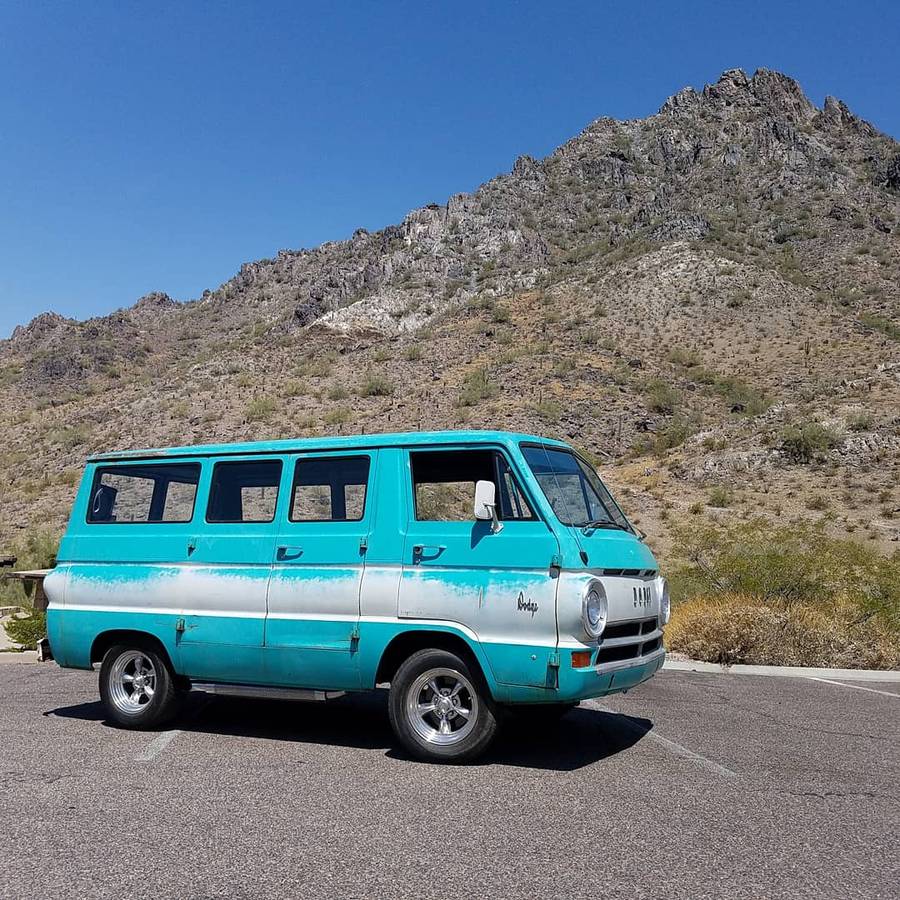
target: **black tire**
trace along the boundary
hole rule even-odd
[[[455,654],[440,649],[424,649],[413,654],[400,666],[391,683],[389,699],[389,717],[394,733],[407,751],[420,760],[444,763],[458,763],[472,760],[484,752],[493,740],[498,728],[496,708],[480,673]],[[437,708],[423,714],[417,709],[430,704]],[[429,686],[432,682],[439,687],[438,695]],[[444,722],[450,733],[442,732]]]
[[[181,695],[167,659],[149,644],[116,644],[108,650],[103,659],[99,678],[100,696],[109,719],[123,727],[131,729],[147,729],[156,727],[172,719],[179,712]],[[138,657],[142,660],[140,669],[136,668]],[[148,686],[153,692],[149,695]]]

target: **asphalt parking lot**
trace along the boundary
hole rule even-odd
[[[897,897],[900,893],[900,684],[845,685],[803,679],[666,672],[629,694],[581,705],[554,730],[536,734],[512,728],[479,764],[453,768],[411,762],[394,748],[382,693],[343,698],[326,706],[192,696],[185,714],[170,731],[138,734],[106,725],[97,696],[96,675],[33,662],[5,660],[0,665],[0,740],[3,784],[0,793],[0,896],[180,898],[345,897],[616,897],[651,898]]]

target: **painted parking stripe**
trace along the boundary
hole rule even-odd
[[[848,684],[838,681],[809,675],[809,679],[820,682],[843,687],[845,688],[865,691],[891,697],[900,698],[900,693],[896,693],[862,686],[853,684]]]
[[[681,745],[659,734],[651,728],[644,728],[632,721],[624,715],[601,706],[593,707],[616,717],[622,725],[633,732],[656,743],[674,755],[688,760],[708,771],[723,777],[738,777],[736,772]]]
[[[144,750],[135,757],[135,761],[142,762],[151,762],[178,736],[183,732],[177,729],[160,733]]]

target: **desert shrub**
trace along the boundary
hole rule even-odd
[[[676,530],[674,556],[678,561],[671,572],[670,583],[676,611],[683,605],[697,607],[697,617],[682,612],[671,647],[690,653],[700,652],[697,646],[685,649],[692,638],[688,632],[695,626],[709,644],[704,658],[727,653],[737,654],[729,626],[715,623],[741,605],[751,610],[743,621],[747,630],[761,608],[766,623],[751,627],[768,630],[774,621],[782,624],[788,636],[795,627],[814,627],[822,639],[818,645],[819,663],[851,667],[881,665],[893,658],[891,665],[900,665],[900,550],[889,556],[854,541],[830,536],[815,526],[773,526],[761,520],[722,526],[690,524]],[[774,650],[769,649],[764,658],[752,658],[748,650],[741,650],[743,662],[767,662]],[[786,638],[785,648],[798,645],[799,638]],[[831,645],[823,641],[827,632],[836,635]],[[784,649],[783,659],[792,659],[790,650]],[[855,662],[850,658],[852,649],[859,654]],[[728,606],[715,605],[726,597]],[[750,643],[749,647],[763,647],[764,643]]]
[[[55,563],[59,542],[59,535],[45,529],[30,529],[11,547],[10,554],[16,556],[16,569],[25,570],[51,568]],[[0,580],[0,604],[5,605],[18,605],[31,606],[31,595],[26,594],[24,585],[20,582],[9,580]]]
[[[840,443],[840,435],[828,426],[813,422],[807,422],[799,425],[792,425],[782,431],[780,448],[790,461],[799,464],[807,464],[820,456]]]
[[[535,405],[534,410],[537,415],[542,419],[548,422],[557,422],[561,418],[563,411],[563,407],[557,401],[550,399],[546,399]]]
[[[14,616],[4,623],[4,628],[9,639],[23,650],[35,650],[37,641],[46,635],[46,615],[44,611],[30,610],[28,614],[21,616]]]
[[[676,552],[684,562],[673,571],[671,581],[675,606],[667,634],[668,647],[698,659],[728,664],[741,663],[886,668],[900,667],[900,552],[889,557],[849,540],[830,538],[816,528],[774,528],[761,523],[743,523],[726,528],[692,526],[679,532]]]
[[[266,397],[262,397],[251,401],[247,406],[245,410],[245,419],[249,422],[263,422],[271,419],[276,409],[276,403],[272,398]]]
[[[766,411],[770,405],[770,401],[763,393],[736,376],[717,376],[712,385],[714,391],[724,398],[730,407],[750,415],[758,415]]]
[[[499,394],[499,387],[490,377],[485,369],[476,369],[465,376],[458,398],[457,405],[461,407],[473,406],[482,400],[494,398]]]
[[[694,431],[693,427],[690,422],[680,418],[675,418],[655,434],[653,441],[653,450],[657,456],[661,456],[667,451],[682,445]]]
[[[64,450],[71,450],[86,443],[90,438],[91,432],[88,427],[80,425],[65,427],[51,430],[47,436],[48,443],[60,445]]]
[[[363,397],[371,396],[378,397],[385,397],[394,394],[394,384],[386,376],[372,372],[368,372],[359,387],[359,394]]]
[[[327,425],[340,425],[349,421],[352,417],[351,411],[345,407],[339,407],[326,413],[323,418],[323,422]]]
[[[731,491],[725,486],[715,486],[710,491],[707,503],[710,507],[719,508],[725,508],[731,505],[733,501],[733,496]]]
[[[766,601],[761,597],[745,594],[726,594],[721,596],[698,598],[676,607],[666,631],[666,641],[669,649],[687,654],[691,658],[728,665],[744,663],[769,665],[834,666],[845,668],[900,668],[900,641],[895,633],[881,625],[859,622],[857,606],[845,602],[823,610],[807,604]]]
[[[900,326],[894,322],[874,314],[866,313],[862,313],[859,318],[860,322],[866,326],[882,332],[889,337],[895,340],[900,340]]]
[[[680,401],[680,394],[676,389],[666,382],[660,379],[654,379],[647,384],[646,389],[647,400],[650,410],[663,414],[673,414]]]
[[[670,351],[667,355],[669,361],[678,366],[689,368],[700,366],[702,361],[700,357],[695,351],[677,348]]]

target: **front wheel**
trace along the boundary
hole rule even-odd
[[[149,647],[122,644],[111,647],[104,656],[100,672],[100,695],[109,718],[124,727],[135,729],[152,728],[172,718],[178,712],[178,692],[167,660]]]
[[[419,759],[435,762],[461,762],[473,759],[485,751],[495,736],[498,727],[494,705],[478,673],[474,673],[462,659],[445,650],[426,649],[414,653],[401,665],[392,681],[389,700],[389,714],[393,730],[406,749]]]

